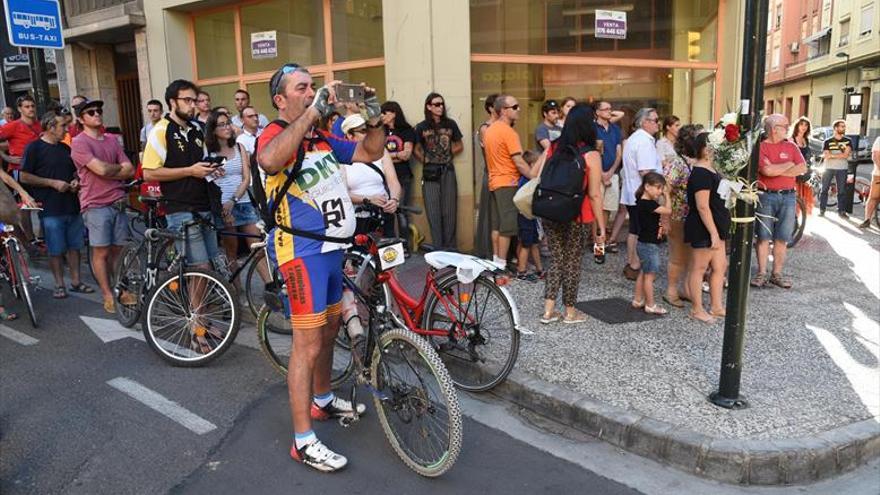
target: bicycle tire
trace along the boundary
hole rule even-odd
[[[140,319],[143,302],[143,290],[145,286],[146,255],[144,245],[127,244],[117,258],[117,265],[114,271],[114,277],[116,282],[113,287],[117,321],[124,326],[130,328]],[[125,305],[120,301],[123,291],[134,293],[137,299],[134,305]]]
[[[31,284],[27,261],[24,253],[20,246],[16,246],[12,253],[11,268],[14,272],[15,282],[17,286],[18,296],[25,304],[27,309],[29,318],[34,328],[37,328],[38,324],[30,287]]]
[[[290,322],[281,313],[272,310],[265,304],[261,309],[257,318],[257,333],[261,349],[273,368],[283,376],[287,375],[290,358],[293,348],[293,336],[291,332],[284,334],[270,331],[267,326],[267,321],[273,318],[278,318]],[[338,346],[334,350],[334,362],[331,372],[331,388],[336,389],[349,379],[353,370],[353,364],[350,351],[346,349],[339,350]]]
[[[805,202],[801,197],[797,197],[796,201],[795,222],[794,231],[791,240],[787,243],[787,247],[790,248],[794,247],[802,237],[804,232],[807,219]]]
[[[837,185],[835,180],[829,187],[828,195],[826,204],[828,208],[837,206]]]
[[[265,284],[259,276],[257,269],[257,263],[265,262],[264,255],[257,255],[251,261],[245,279],[245,297],[249,310],[255,319],[259,318],[260,311],[264,303],[264,298]],[[267,323],[267,330],[276,333],[287,335],[291,333],[292,329],[289,320],[281,322],[270,320]],[[278,281],[282,278],[276,267],[272,267]],[[257,273],[258,282],[254,286],[254,277]]]
[[[373,351],[371,366],[374,405],[383,431],[393,450],[410,469],[425,477],[437,477],[448,471],[455,463],[460,452],[462,439],[462,423],[459,403],[453,383],[445,367],[434,349],[422,338],[408,330],[396,329],[381,334]],[[409,369],[416,378],[408,383],[402,379],[398,382],[390,371],[391,361],[398,355],[405,371]],[[412,435],[400,430],[412,427],[415,422],[424,418],[429,425],[419,426]],[[438,446],[433,452],[425,452],[431,448],[425,444],[433,441]],[[432,378],[435,393],[431,393],[426,382]],[[438,426],[441,430],[435,433],[427,430],[427,426]],[[419,363],[426,373],[420,374],[414,369]]]
[[[205,299],[200,308],[220,304],[217,308],[205,315],[207,320],[224,324],[217,327],[201,325],[193,329],[187,328],[192,324],[185,315],[190,310],[183,304],[189,305],[188,295],[182,295],[180,274],[176,272],[163,276],[146,297],[143,314],[143,332],[147,343],[162,359],[176,366],[187,367],[194,367],[206,365],[227,351],[231,346],[238,332],[241,318],[233,287],[225,280],[212,271],[187,267],[183,272],[184,282],[190,284],[199,279],[210,285],[205,288]],[[161,318],[171,319],[175,318],[184,327],[177,329],[167,329],[171,323],[163,325]],[[210,350],[206,352],[194,336],[201,337]],[[227,330],[218,334],[208,331],[213,328],[222,329],[224,326]],[[163,311],[162,304],[170,308]],[[216,315],[213,319],[209,315]]]
[[[425,304],[424,329],[443,329],[451,332],[449,337],[429,337],[447,368],[452,379],[459,388],[472,392],[482,392],[490,390],[500,384],[510,374],[517,360],[521,337],[515,327],[512,307],[501,290],[490,277],[480,276],[470,284],[462,284],[453,273],[437,282],[437,290],[445,297],[450,297],[445,306],[432,290]],[[465,328],[453,328],[453,316],[459,326],[464,321],[472,322]],[[454,338],[453,332],[466,336],[461,340]],[[481,289],[486,292],[485,298],[477,292]],[[451,315],[447,307],[452,307],[455,313]]]
[[[870,192],[871,182],[861,177],[856,177],[854,181],[854,187],[853,204],[861,204],[865,199],[869,197]]]

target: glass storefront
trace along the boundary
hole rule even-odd
[[[365,81],[377,88],[381,99],[385,94],[382,0],[268,0],[192,13],[192,50],[196,59],[196,82],[212,95],[212,104],[232,106],[234,90],[245,87],[251,94],[251,100],[260,112],[272,114],[267,83],[273,72],[282,64],[292,61],[309,66],[317,85],[332,78],[355,82]],[[274,33],[275,51],[269,54],[254,54],[252,47],[252,33]],[[331,32],[325,33],[328,16]],[[236,48],[236,40],[242,45]]]

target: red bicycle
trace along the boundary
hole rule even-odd
[[[0,223],[0,241],[2,248],[0,259],[0,279],[4,280],[9,284],[14,297],[24,302],[27,308],[29,317],[33,327],[37,328],[37,318],[34,308],[32,297],[36,280],[30,274],[27,254],[18,239],[14,234],[14,226]]]

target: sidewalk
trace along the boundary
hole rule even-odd
[[[510,285],[524,324],[536,334],[523,337],[517,366],[507,382],[494,391],[499,395],[624,448],[716,480],[737,483],[762,484],[806,483],[842,473],[880,456],[880,248],[880,230],[859,231],[854,217],[847,222],[830,213],[827,218],[809,217],[804,238],[789,254],[786,271],[795,281],[791,291],[774,287],[750,290],[741,391],[751,407],[737,411],[721,410],[705,398],[717,388],[722,344],[723,322],[710,327],[687,318],[686,309],[670,308],[669,316],[644,322],[608,324],[592,318],[582,325],[542,325],[537,321],[542,310],[543,284],[517,281]],[[624,255],[610,255],[604,265],[595,265],[590,255],[584,257],[579,301],[632,297],[633,283],[621,277]],[[425,269],[420,257],[412,256],[402,277],[407,284],[419,283]],[[666,283],[662,278],[656,285],[658,300]]]

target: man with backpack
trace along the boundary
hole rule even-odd
[[[492,239],[494,264],[506,269],[507,255],[512,237],[517,234],[518,226],[517,216],[518,211],[513,201],[521,177],[532,178],[530,168],[523,158],[523,151],[519,136],[513,128],[519,116],[520,106],[515,97],[508,95],[500,95],[495,99],[494,108],[498,118],[485,132],[483,139],[487,164],[489,189],[491,197]]]
[[[342,307],[343,251],[355,230],[355,214],[341,169],[341,163],[372,162],[381,158],[384,152],[385,134],[380,120],[380,107],[373,88],[365,88],[366,138],[359,142],[345,140],[316,129],[315,124],[333,111],[337,80],[315,91],[309,71],[297,64],[286,64],[276,71],[269,83],[273,106],[279,111],[279,119],[269,124],[257,140],[256,150],[259,166],[267,173],[264,216],[269,232],[268,254],[286,282],[291,314],[293,341],[287,380],[295,435],[290,453],[292,459],[324,472],[338,471],[347,464],[347,458],[332,451],[319,441],[312,429],[312,419],[323,420],[352,415],[356,406],[361,413],[366,407],[335,396],[330,387],[330,378],[334,341],[339,328]],[[255,181],[258,200],[263,190]]]

